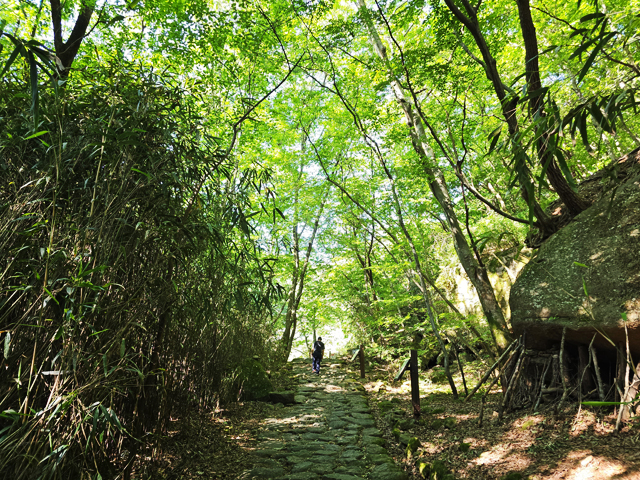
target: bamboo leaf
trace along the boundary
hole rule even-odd
[[[559,166],[572,190],[577,193],[578,187],[576,183],[572,173],[561,150],[557,148],[554,152],[555,158],[557,159]]]
[[[487,154],[490,154],[494,149],[500,137],[502,129],[502,127],[498,127],[489,134],[488,139],[492,141],[491,142],[489,150]]]
[[[585,63],[578,76],[577,82],[580,83],[586,74],[593,63],[598,54],[610,39],[616,35],[616,32],[611,32],[606,34],[593,50]]]
[[[589,21],[593,19],[601,18],[605,16],[605,14],[600,12],[596,12],[584,16],[578,20],[582,23]]]

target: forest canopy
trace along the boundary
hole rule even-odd
[[[0,277],[0,472],[10,478],[74,478],[129,470],[143,439],[164,431],[173,408],[182,403],[207,407],[238,400],[244,362],[257,355],[268,369],[306,352],[319,332],[344,331],[352,345],[366,344],[379,357],[392,357],[419,332],[425,335],[420,354],[442,356],[452,392],[456,395],[446,345],[453,341],[497,355],[512,342],[508,289],[535,249],[591,204],[577,186],[598,170],[640,146],[638,113],[640,8],[636,0],[581,1],[527,0],[486,2],[462,0],[317,1],[7,0],[0,7],[0,246],[3,262]]]

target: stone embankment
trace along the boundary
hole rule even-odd
[[[262,421],[262,431],[258,436],[259,443],[253,452],[252,469],[246,471],[241,478],[245,480],[261,479],[290,480],[324,479],[329,480],[407,480],[407,475],[393,461],[384,447],[385,443],[370,411],[367,398],[360,384],[348,375],[343,364],[326,362],[319,376],[312,373],[310,363],[306,361],[294,361],[292,374],[298,383],[294,404],[277,410],[278,414]]]

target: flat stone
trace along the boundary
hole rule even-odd
[[[407,474],[401,469],[392,463],[383,463],[376,466],[369,475],[369,480],[407,480],[408,478]]]
[[[280,477],[286,474],[285,470],[282,468],[258,467],[251,470],[248,474],[247,478],[252,479],[272,479]]]
[[[379,437],[363,436],[362,442],[366,445],[378,445],[383,446],[385,445],[385,441],[384,439]]]
[[[342,437],[339,437],[336,441],[337,444],[342,445],[354,444],[357,440],[357,436],[346,436]]]
[[[372,427],[375,425],[375,421],[372,418],[370,419],[353,418],[347,417],[346,420],[349,420],[348,421],[364,427]]]
[[[330,450],[326,450],[320,449],[315,452],[316,455],[327,456],[333,456],[338,454],[338,452],[336,451]]]
[[[365,473],[365,469],[363,467],[351,465],[347,466],[340,466],[335,469],[335,474],[344,474],[353,476],[358,477],[363,477]]]
[[[312,461],[313,464],[308,470],[309,473],[313,473],[321,475],[324,475],[333,473],[335,469],[335,462],[327,462],[327,459],[323,459],[319,461]]]
[[[313,462],[301,462],[296,464],[295,464],[292,469],[292,473],[306,472],[313,466]]]
[[[307,396],[301,395],[295,395],[294,398],[295,403],[302,404],[304,404],[307,400]]]
[[[312,426],[310,427],[306,427],[305,430],[306,432],[311,433],[316,433],[320,434],[325,433],[326,429],[324,427],[316,426]]]
[[[379,454],[387,454],[387,450],[381,446],[377,445],[373,444],[375,445],[367,445],[366,447],[366,451],[368,455]]]
[[[359,480],[363,479],[363,477],[346,474],[334,473],[336,474],[325,475],[324,477],[325,479],[334,480]]]
[[[345,461],[358,460],[363,458],[365,454],[361,451],[352,450],[348,450],[343,453],[342,458]]]
[[[369,413],[363,413],[353,412],[352,414],[351,412],[351,417],[361,419],[373,419],[373,416]]]
[[[391,457],[386,453],[382,454],[376,454],[368,455],[367,459],[372,463],[376,465],[378,465],[386,463],[393,463],[393,461]]]
[[[281,403],[285,405],[295,404],[295,395],[293,391],[282,391],[280,392],[270,392],[268,396],[271,403]]]
[[[283,477],[280,478],[283,480],[309,480],[309,474],[306,472],[300,472],[296,473],[292,473]]]
[[[254,451],[254,455],[261,457],[272,457],[275,455],[282,453],[282,451],[281,450],[271,449],[264,449],[262,450],[258,450]]]
[[[363,435],[370,436],[381,436],[381,432],[376,428],[365,428],[362,433]]]
[[[343,428],[348,425],[348,423],[344,421],[340,420],[333,420],[328,423],[329,428],[335,429],[339,429]]]

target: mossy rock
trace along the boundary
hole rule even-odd
[[[404,402],[403,400],[397,397],[393,397],[390,401],[396,404],[403,404]]]
[[[435,430],[437,430],[443,427],[444,425],[444,420],[440,419],[436,419],[431,422],[430,427]]]
[[[380,411],[380,413],[384,415],[385,414],[390,411],[394,408],[394,404],[390,401],[385,400],[378,403],[378,407]]]
[[[401,419],[401,415],[400,415],[396,412],[390,412],[383,416],[389,423],[395,426],[396,422],[397,424]]]
[[[523,476],[521,472],[511,472],[501,477],[501,480],[522,480]]]
[[[449,469],[443,461],[439,460],[435,460],[432,464],[430,480],[445,480],[445,477],[450,474]]]
[[[442,383],[448,380],[443,367],[435,367],[431,370],[430,377],[431,381],[435,383]]]
[[[460,452],[465,453],[469,451],[471,446],[471,444],[462,442],[462,443],[459,444],[459,448],[458,446]]]
[[[418,469],[420,473],[425,479],[432,480],[455,480],[455,478],[450,472],[445,463],[440,460],[436,460],[431,463],[418,462]]]
[[[449,429],[455,427],[455,426],[457,423],[457,422],[456,418],[452,417],[449,417],[444,420],[444,426]]]
[[[397,426],[400,429],[405,431],[410,429],[414,427],[416,422],[412,419],[402,419],[398,421]]]
[[[394,428],[392,432],[393,435],[397,441],[399,440],[401,436],[401,432],[398,428]]]
[[[408,441],[406,449],[406,455],[409,460],[412,456],[417,450],[421,445],[421,443],[418,439],[417,437],[413,437]]]
[[[241,366],[238,381],[242,388],[242,398],[246,400],[256,400],[268,397],[270,392],[273,391],[273,386],[267,375],[265,370],[261,363],[253,358],[249,358],[244,361]]]
[[[431,414],[440,414],[445,412],[445,409],[440,407],[441,408],[436,408],[431,410]]]

